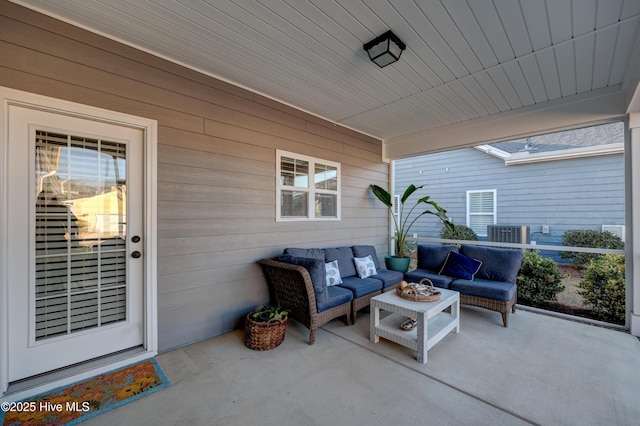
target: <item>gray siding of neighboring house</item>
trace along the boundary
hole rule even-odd
[[[531,240],[539,244],[560,245],[564,231],[575,229],[590,229],[601,230],[602,224],[624,225],[624,163],[623,154],[617,154],[505,166],[504,161],[474,148],[456,150],[395,161],[396,193],[401,193],[410,183],[427,185],[424,194],[430,195],[445,209],[456,224],[466,224],[466,190],[497,190],[497,225],[529,225],[531,230]],[[417,232],[419,237],[437,237],[441,226],[434,218],[429,217],[418,221],[412,231]],[[549,234],[541,234],[543,224],[549,226]]]
[[[4,0],[0,2],[0,85],[16,89],[158,120],[158,300],[159,346],[162,351],[223,333],[237,327],[250,309],[268,302],[267,286],[256,260],[280,254],[286,246],[325,247],[358,244],[375,244],[381,257],[388,252],[388,211],[370,195],[369,184],[389,185],[389,166],[382,162],[381,141],[353,132],[255,94],[45,16]],[[342,163],[342,221],[285,223],[275,221],[275,149],[280,149]]]

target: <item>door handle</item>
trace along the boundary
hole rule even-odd
[[[131,257],[135,259],[137,259],[141,257],[143,255],[138,251],[134,251],[131,253]]]

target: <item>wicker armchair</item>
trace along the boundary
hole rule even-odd
[[[351,301],[328,309],[318,313],[314,289],[309,273],[305,267],[278,261],[274,258],[259,260],[268,284],[271,300],[290,310],[289,316],[304,325],[310,330],[309,345],[314,344],[317,328],[338,317],[345,316],[346,325],[350,325],[351,309]]]

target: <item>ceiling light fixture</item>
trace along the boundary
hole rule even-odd
[[[406,45],[390,30],[363,45],[364,49],[368,52],[369,58],[381,68],[395,62],[400,58],[402,51],[406,49]]]

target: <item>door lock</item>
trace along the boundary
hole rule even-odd
[[[141,257],[143,255],[138,251],[134,251],[131,253],[131,257],[135,259],[137,259]]]

